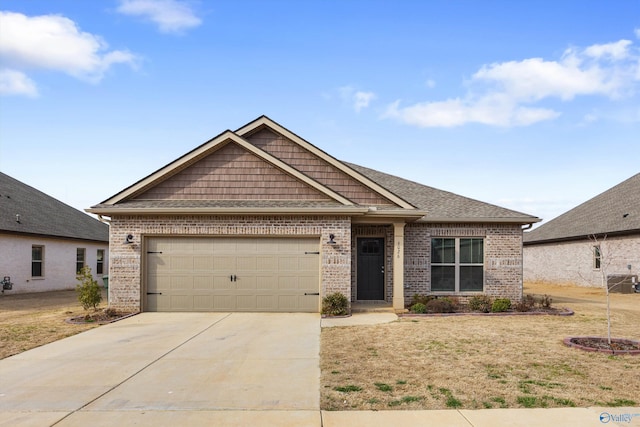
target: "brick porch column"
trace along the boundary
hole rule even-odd
[[[393,307],[396,312],[404,311],[404,231],[405,223],[393,223],[394,232],[393,266]]]

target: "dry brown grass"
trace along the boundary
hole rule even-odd
[[[85,311],[77,300],[77,295],[75,291],[58,291],[39,293],[6,295],[0,296],[0,359],[67,337],[97,326],[93,324],[76,325],[66,323],[65,319],[76,316],[84,315]],[[103,294],[103,302],[107,295]]]
[[[575,315],[567,317],[549,316],[459,317],[404,318],[396,322],[381,325],[329,328],[322,329],[321,354],[321,408],[327,410],[360,410],[473,408],[592,406],[634,406],[640,403],[640,356],[616,356],[586,352],[564,346],[561,340],[567,336],[582,335],[606,336],[605,293],[600,289],[527,284],[525,293],[546,294],[552,295],[555,307],[564,306],[575,310]],[[612,336],[637,340],[640,321],[640,294],[612,294]]]

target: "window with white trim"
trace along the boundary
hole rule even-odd
[[[43,277],[44,273],[44,246],[36,245],[32,245],[32,260],[31,277]]]
[[[431,243],[431,292],[482,292],[484,288],[484,238],[432,238]]]
[[[96,274],[100,275],[104,273],[104,260],[105,250],[103,249],[98,249],[97,251],[96,264]]]
[[[85,248],[77,248],[76,272],[76,274],[79,274],[84,266],[85,266]]]
[[[597,245],[593,247],[593,268],[596,270],[600,270],[601,266],[601,258],[602,260],[601,253],[601,249],[599,245]]]

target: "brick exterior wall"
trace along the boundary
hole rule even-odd
[[[521,301],[523,280],[522,265],[522,230],[520,225],[506,224],[439,224],[413,223],[405,225],[404,254],[404,294],[405,304],[410,304],[413,295],[431,295],[430,272],[431,237],[483,237],[485,258],[484,270],[485,276],[484,293],[494,297],[504,297],[516,301]],[[392,284],[393,270],[392,260],[393,246],[393,226],[381,226],[353,225],[352,230],[353,235],[352,256],[352,292],[353,300],[357,300],[357,285],[356,270],[357,256],[355,244],[357,237],[382,237],[386,238],[385,271],[385,295],[388,302],[392,302],[393,288]],[[464,294],[451,294],[459,296]]]
[[[531,245],[524,246],[524,281],[529,282],[544,282],[562,285],[567,284],[598,287],[602,287],[602,268],[604,267],[605,276],[609,274],[625,274],[640,275],[640,235],[632,236],[607,237],[604,241],[600,238],[602,260],[600,269],[595,269],[593,247],[597,244],[593,241],[585,239],[577,241]],[[627,268],[631,264],[631,271]]]
[[[168,235],[192,236],[318,236],[321,243],[321,297],[329,293],[341,292],[351,301],[357,301],[356,252],[356,237],[385,237],[385,300],[392,303],[393,293],[393,225],[351,225],[350,217],[334,216],[218,216],[196,215],[157,216],[115,215],[111,219],[110,236],[109,291],[110,305],[119,310],[140,310],[142,305],[144,237]],[[405,225],[404,290],[405,303],[409,304],[414,294],[430,294],[430,245],[432,237],[483,237],[485,257],[485,293],[495,297],[506,297],[518,302],[522,297],[522,231],[520,225],[500,224],[437,224],[414,223]],[[127,234],[134,234],[134,244],[123,243]],[[336,245],[327,244],[330,234],[335,234]]]
[[[351,299],[351,221],[349,217],[335,216],[217,216],[193,215],[155,216],[114,215],[111,220],[110,237],[109,292],[110,306],[120,310],[137,311],[142,309],[143,265],[144,237],[177,235],[184,236],[287,236],[318,236],[321,246],[321,296],[334,292],[340,292]],[[134,244],[123,244],[127,234],[133,234]],[[330,234],[335,234],[336,245],[328,244]]]

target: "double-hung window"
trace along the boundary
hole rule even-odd
[[[32,245],[32,256],[31,277],[42,277],[44,274],[44,247],[42,246]]]
[[[433,238],[431,242],[431,292],[482,292],[484,281],[484,238]]]
[[[97,252],[96,270],[96,274],[100,275],[104,273],[104,260],[105,250],[103,249],[98,249]]]
[[[593,268],[596,270],[600,270],[601,266],[601,260],[602,258],[601,253],[601,249],[599,245],[597,245],[593,247]]]
[[[85,248],[77,248],[76,270],[76,273],[79,274],[84,266],[85,266]]]

